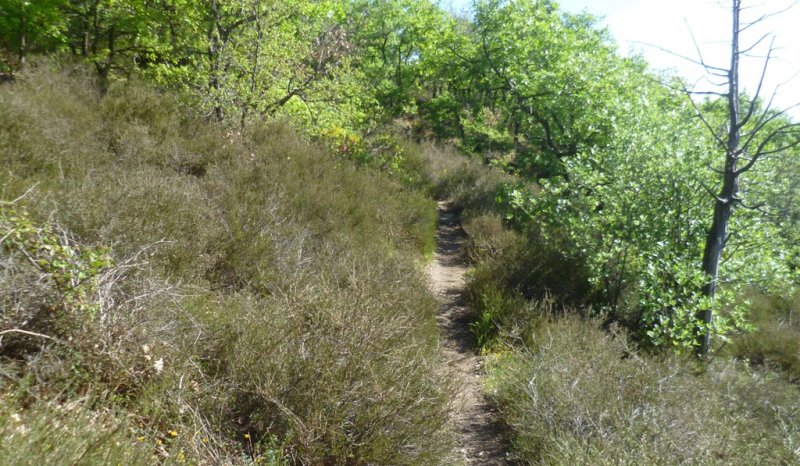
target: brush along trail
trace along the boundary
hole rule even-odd
[[[497,414],[487,402],[483,395],[480,384],[481,362],[477,355],[473,339],[468,328],[470,313],[464,302],[464,276],[467,269],[461,254],[461,250],[465,235],[461,227],[459,215],[443,202],[439,202],[439,225],[437,231],[437,249],[429,269],[430,286],[441,304],[437,319],[442,338],[442,349],[448,363],[453,370],[458,392],[454,401],[454,421],[458,437],[457,452],[466,465],[510,465],[507,459],[505,440]]]

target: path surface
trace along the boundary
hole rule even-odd
[[[447,204],[439,203],[439,227],[437,231],[437,250],[429,270],[431,288],[442,303],[437,319],[442,336],[443,350],[448,363],[454,370],[460,390],[455,401],[454,419],[458,435],[458,453],[467,465],[508,465],[502,430],[496,414],[486,401],[480,387],[480,360],[476,354],[472,338],[468,329],[469,311],[463,300],[465,265],[460,253],[464,235],[458,215],[448,210]]]

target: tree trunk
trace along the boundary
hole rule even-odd
[[[211,16],[208,39],[209,40],[208,53],[210,63],[209,88],[213,94],[212,98],[214,102],[213,112],[215,120],[219,122],[223,120],[224,116],[220,93],[221,86],[220,79],[221,68],[220,64],[221,56],[221,42],[219,34],[219,30],[221,19],[216,0],[211,0],[210,4],[211,8]]]
[[[731,61],[728,73],[728,134],[722,187],[715,200],[713,219],[706,241],[702,265],[702,269],[708,280],[702,291],[713,303],[717,289],[719,262],[728,237],[728,225],[738,191],[738,177],[737,168],[740,140],[739,79],[738,73],[739,63],[739,44],[741,0],[732,0],[732,21]],[[710,347],[710,334],[714,311],[710,307],[699,312],[697,317],[700,322],[697,331],[697,355],[703,357],[707,355]]]
[[[27,53],[27,24],[24,10],[20,16],[20,34],[19,57],[19,66],[20,68],[24,67],[26,57]]]
[[[730,183],[724,183],[722,191],[715,202],[713,220],[707,236],[702,265],[702,269],[708,278],[708,280],[703,289],[703,294],[713,301],[716,293],[719,263],[727,238],[727,229],[733,206],[732,193],[735,193],[735,188],[725,188]],[[713,318],[713,310],[709,308],[699,312],[697,318],[703,325],[698,327],[697,352],[699,356],[706,356],[710,347],[710,328]],[[732,186],[737,185],[734,180]],[[726,192],[731,195],[725,197]]]

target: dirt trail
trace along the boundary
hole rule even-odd
[[[459,390],[455,402],[454,420],[459,438],[457,448],[466,465],[507,465],[505,442],[497,415],[487,403],[482,393],[479,381],[481,371],[480,360],[476,353],[468,327],[469,311],[463,300],[465,265],[460,253],[464,235],[458,215],[449,210],[447,203],[439,203],[439,227],[437,233],[437,250],[429,270],[430,286],[441,302],[440,312],[437,318],[442,337],[442,347],[448,363],[454,370]]]

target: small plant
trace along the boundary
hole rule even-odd
[[[93,318],[98,310],[98,305],[94,297],[100,275],[113,264],[109,249],[101,246],[92,248],[82,247],[70,240],[66,233],[59,234],[52,226],[38,226],[31,219],[26,209],[17,207],[12,203],[1,203],[0,208],[0,227],[1,243],[4,254],[15,254],[23,257],[40,272],[42,277],[55,285],[62,298],[64,310],[68,312],[82,312]]]
[[[324,147],[336,154],[342,157],[362,163],[368,163],[370,158],[367,146],[361,137],[353,132],[337,126],[326,130],[321,133],[320,138]]]
[[[493,288],[485,291],[481,296],[481,303],[477,317],[474,321],[468,325],[476,340],[476,344],[478,348],[484,349],[492,343],[497,333],[498,327],[496,320],[498,316],[503,314],[503,308],[505,304],[503,294],[498,290]]]

